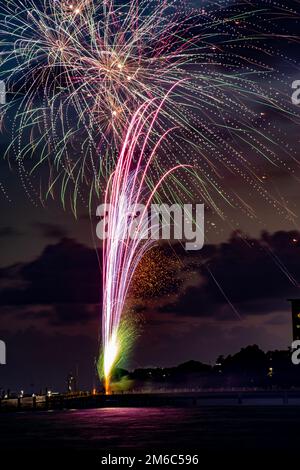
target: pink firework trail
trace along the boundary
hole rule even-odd
[[[105,194],[105,205],[110,208],[106,212],[103,221],[107,231],[103,244],[103,300],[102,323],[103,361],[102,366],[106,392],[109,393],[112,370],[121,354],[120,331],[120,325],[129,288],[135,271],[144,255],[156,242],[150,238],[150,230],[148,222],[147,210],[156,192],[165,179],[175,170],[188,166],[179,164],[170,169],[160,176],[154,187],[150,191],[147,182],[148,171],[161,143],[173,129],[165,131],[154,145],[151,138],[154,126],[164,103],[168,96],[168,94],[153,111],[154,100],[150,100],[139,107],[133,116],[124,140],[116,167],[108,182]],[[136,215],[139,211],[141,199],[143,202],[143,210],[136,221]]]

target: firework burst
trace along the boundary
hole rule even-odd
[[[286,35],[280,21],[297,15],[292,9],[267,0],[256,2],[206,2],[203,8],[193,9],[188,1],[174,0],[136,0],[126,3],[109,0],[40,1],[34,0],[8,0],[0,10],[1,57],[2,61],[0,77],[6,79],[9,92],[14,92],[14,98],[9,102],[7,114],[13,106],[14,116],[12,125],[13,137],[9,153],[15,156],[25,190],[30,197],[36,196],[31,177],[45,163],[49,169],[44,189],[37,196],[53,195],[58,186],[62,201],[69,200],[75,213],[79,199],[87,205],[100,197],[103,179],[108,178],[116,163],[117,153],[135,110],[148,99],[162,100],[170,88],[179,82],[175,93],[169,95],[156,126],[159,135],[173,125],[179,129],[161,144],[160,157],[151,169],[154,181],[159,173],[177,162],[192,163],[199,175],[197,190],[204,201],[223,217],[223,202],[239,208],[251,216],[253,211],[247,203],[222,185],[223,174],[228,172],[237,176],[270,203],[276,205],[282,215],[287,209],[265,190],[258,164],[263,159],[273,165],[285,165],[286,158],[291,160],[290,170],[295,167],[293,149],[286,147],[284,133],[277,133],[268,120],[268,114],[279,113],[292,120],[297,118],[279,84],[284,79],[276,73],[274,64],[277,59],[287,60],[275,45],[277,40],[292,39]],[[176,180],[176,190],[180,199],[195,191],[186,177],[180,184]],[[170,194],[174,187],[170,184]]]

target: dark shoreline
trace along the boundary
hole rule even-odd
[[[58,395],[49,397],[43,396],[10,399],[1,401],[0,412],[39,411],[75,409],[114,408],[118,407],[135,408],[156,407],[160,408],[169,407],[182,407],[227,406],[300,406],[300,391],[281,390],[271,391],[248,391],[221,391],[173,392],[131,393],[114,394],[108,395],[101,394],[93,395]]]

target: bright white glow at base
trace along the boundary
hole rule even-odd
[[[110,376],[113,366],[116,361],[119,351],[119,346],[117,341],[117,337],[116,333],[113,333],[105,349],[104,354],[104,374],[106,378]]]

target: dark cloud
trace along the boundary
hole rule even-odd
[[[39,222],[35,222],[33,225],[39,232],[44,238],[51,239],[59,239],[67,237],[68,233],[66,229],[57,224],[45,223]]]
[[[205,250],[198,255],[198,260],[186,258],[185,267],[187,271],[192,269],[198,276],[197,284],[186,288],[184,287],[176,300],[162,307],[161,311],[174,312],[183,315],[191,316],[191,315],[208,317],[212,315],[224,320],[230,311],[230,302],[233,306],[232,310],[237,308],[244,314],[253,315],[272,312],[278,310],[285,310],[287,304],[286,299],[300,294],[297,281],[300,277],[300,235],[297,231],[289,232],[280,231],[272,234],[264,232],[259,239],[245,239],[238,233],[234,234],[229,241],[212,248],[207,246]]]
[[[181,249],[182,262],[174,274],[173,285],[177,276],[179,280],[177,290],[165,292],[165,281],[162,285],[162,293],[158,291],[156,296],[135,299],[140,306],[140,311],[151,310],[191,317],[215,318],[220,321],[231,320],[237,309],[241,314],[252,316],[288,310],[286,298],[298,295],[297,281],[300,277],[300,234],[296,232],[280,232],[271,234],[264,232],[259,239],[247,239],[237,232],[225,243],[217,245],[207,245],[199,252],[185,252]],[[86,324],[97,315],[101,302],[101,274],[96,251],[71,239],[65,238],[55,244],[48,245],[37,259],[31,262],[14,266],[0,270],[0,305],[13,307],[30,306],[50,306],[50,309],[43,309],[42,317],[52,325],[73,325]],[[180,247],[164,248],[164,256],[178,256]]]
[[[99,314],[100,308],[99,304],[73,303],[61,303],[59,304],[40,305],[36,306],[28,305],[16,307],[16,306],[6,308],[6,313],[15,313],[20,318],[22,317],[27,320],[46,320],[51,326],[73,326],[79,325],[84,326],[94,319],[99,318]]]
[[[31,262],[10,267],[0,270],[0,279],[3,286],[0,292],[0,305],[5,306],[40,305],[48,305],[53,306],[55,315],[48,315],[51,323],[60,324],[85,323],[91,316],[89,305],[99,304],[101,297],[101,274],[96,251],[81,244],[71,239],[65,238],[56,244],[47,246],[38,258]]]
[[[53,312],[49,312],[47,316],[49,320],[50,324],[60,326],[60,325],[77,324],[83,325],[87,323],[92,319],[97,317],[99,306],[94,304],[70,303],[64,303],[60,304],[53,305]]]
[[[5,227],[0,227],[0,238],[8,238],[20,236],[22,235],[22,232],[11,226],[3,226]]]

